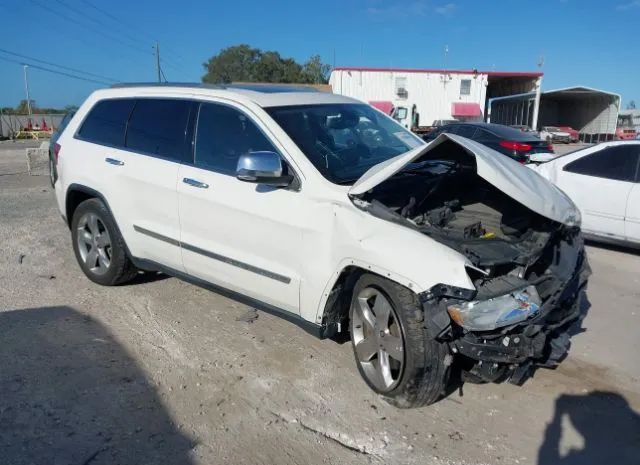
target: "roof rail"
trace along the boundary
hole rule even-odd
[[[223,89],[228,88],[223,85],[204,83],[176,82],[135,82],[133,83],[119,83],[111,85],[110,88],[125,88],[148,87],[179,87],[200,88]]]
[[[223,90],[224,89],[231,90],[235,89],[266,93],[297,92],[319,92],[319,90],[309,85],[299,84],[273,83],[242,83],[220,84],[198,83],[193,83],[167,82],[163,83],[155,82],[140,82],[136,83],[119,83],[111,85],[111,88],[126,88],[149,87],[176,88],[198,88]]]

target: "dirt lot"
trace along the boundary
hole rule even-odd
[[[556,371],[540,370],[523,388],[509,385],[466,385],[431,407],[407,411],[390,407],[369,391],[357,373],[349,344],[317,340],[291,324],[262,312],[251,324],[243,316],[250,309],[229,299],[166,276],[146,276],[132,285],[108,289],[88,282],[74,261],[68,230],[58,215],[47,178],[25,175],[24,144],[0,143],[0,464],[297,464],[407,463],[412,464],[637,464],[640,456],[640,254],[590,245],[589,254],[594,273],[588,291],[590,307],[581,329],[577,331],[569,358]]]

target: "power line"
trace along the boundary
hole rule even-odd
[[[128,43],[123,41],[118,37],[107,34],[102,31],[68,16],[63,14],[60,12],[49,7],[45,4],[40,3],[36,0],[30,0],[40,8],[46,10],[55,15],[67,21],[86,28],[95,33],[97,33],[111,40],[113,40],[131,49],[144,54],[152,54],[149,50],[145,50],[132,45]]]
[[[115,16],[111,13],[97,6],[91,2],[87,0],[83,0],[84,3],[98,12],[105,16],[117,24],[122,30],[127,32],[122,34],[129,35],[127,36],[132,37],[128,32],[128,29],[122,26],[128,24],[133,30],[138,32],[141,36],[145,36],[147,40],[155,41],[158,39],[144,31],[139,28],[139,25],[133,25]],[[166,54],[173,55],[176,60],[180,61],[184,61],[184,58],[180,55],[174,52],[169,48],[165,48],[164,53]],[[61,0],[56,1],[61,2]]]
[[[85,18],[94,23],[107,29],[108,30],[112,28],[112,26],[99,19],[97,19],[76,7],[69,4],[61,0],[54,0],[58,3],[72,12],[76,15]],[[138,45],[141,45],[140,51],[144,49],[145,45],[141,44],[139,40],[125,32],[121,32],[118,37],[122,36],[134,44],[133,46],[138,50]]]
[[[110,48],[104,46],[104,43],[99,36],[86,34],[82,39],[82,44],[91,48],[93,52],[108,55],[105,59],[116,59],[134,63],[139,66],[140,60],[138,55],[132,56],[119,50],[115,52]],[[34,15],[34,25],[36,20],[45,21],[46,27],[53,33],[72,40],[74,44],[78,44],[78,33],[76,29],[68,27],[52,27],[45,11],[44,16],[38,15]],[[14,19],[21,22],[24,16],[32,14],[34,9],[29,3],[24,2],[13,5],[11,9],[2,4],[2,0],[0,0],[0,7],[5,7],[7,10],[7,22],[10,20],[8,15],[13,14],[15,15]]]
[[[27,59],[36,62],[56,67],[77,73],[83,74],[91,76],[109,81],[116,82],[120,82],[119,80],[112,78],[84,71],[74,68],[61,65],[43,60],[13,52],[2,48],[0,48],[0,52],[21,58]]]
[[[79,80],[100,84],[105,85],[111,85],[111,83],[83,77],[60,71],[51,69],[30,63],[24,61],[20,61],[5,57],[0,56],[0,60],[15,63],[23,66],[27,65],[32,68],[51,73],[60,75]]]
[[[76,7],[69,4],[62,0],[54,0],[58,3],[76,15],[85,18],[102,27],[109,29],[113,27],[100,19],[97,19]],[[121,25],[125,23],[110,13],[100,8],[85,0],[84,3],[85,3],[100,13],[104,14],[108,18],[117,23],[118,26],[121,30],[126,31],[126,29]],[[122,32],[120,33],[129,41],[137,45],[132,46],[137,50],[142,50],[136,46],[142,42],[126,32]],[[162,60],[166,65],[181,73],[183,70],[165,57]],[[145,36],[152,37],[142,31],[139,32]],[[169,52],[164,49],[165,55]],[[70,20],[74,18],[66,18]],[[157,42],[154,38],[153,42]]]

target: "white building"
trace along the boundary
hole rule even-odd
[[[493,71],[414,69],[337,67],[332,71],[329,82],[334,92],[364,101],[384,111],[395,109],[395,116],[405,127],[430,126],[437,120],[455,119],[460,120],[485,120],[488,112],[487,102],[493,98],[533,92],[539,94],[542,75],[540,72],[499,72]],[[527,119],[537,120],[537,111],[539,99],[534,99],[534,104],[528,108]],[[511,124],[521,124],[516,121]]]

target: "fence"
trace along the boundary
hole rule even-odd
[[[21,129],[29,126],[29,118],[31,121],[31,126],[36,127],[37,126],[41,128],[46,124],[46,127],[56,129],[64,116],[64,114],[34,114],[30,117],[27,115],[3,114],[0,115],[0,138],[9,138],[14,136]]]

